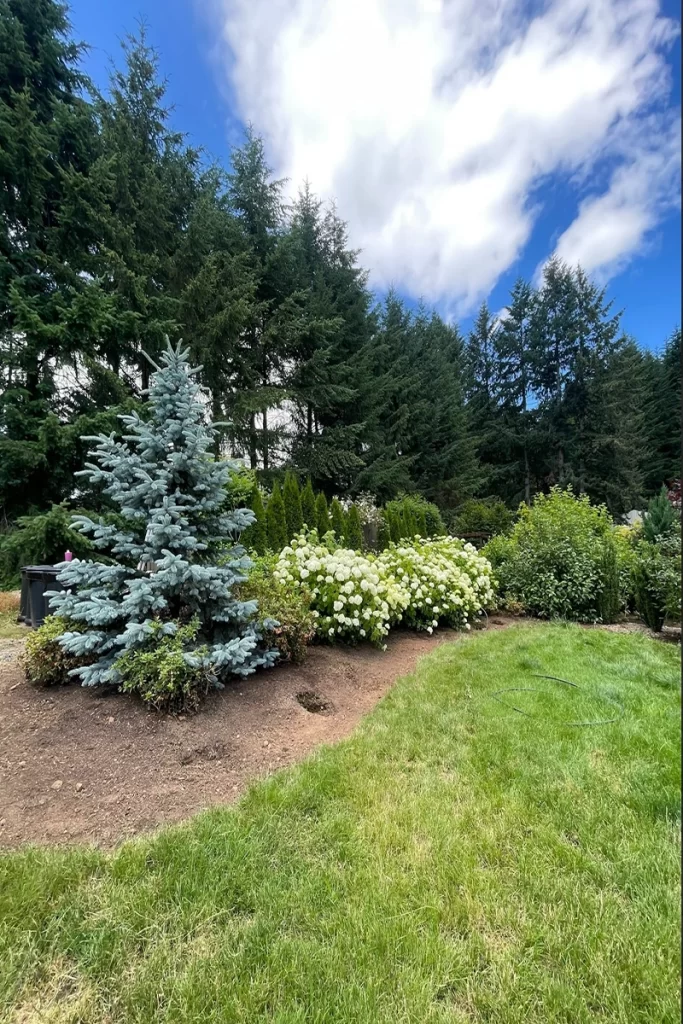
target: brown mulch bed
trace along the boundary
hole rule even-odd
[[[211,694],[197,716],[165,717],[149,711],[128,696],[73,686],[44,691],[26,684],[18,660],[24,642],[9,640],[0,643],[0,846],[13,847],[26,842],[91,842],[108,847],[128,836],[187,818],[203,808],[234,801],[251,781],[304,758],[315,747],[345,738],[399,677],[413,670],[419,657],[458,634],[441,630],[437,635],[393,633],[385,653],[370,647],[312,647],[302,666],[285,665],[255,675]],[[511,620],[496,616],[488,628],[501,628]]]

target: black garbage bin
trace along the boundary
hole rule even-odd
[[[49,613],[48,600],[44,598],[45,591],[59,591],[64,589],[63,585],[57,580],[59,570],[51,565],[24,566],[21,571],[22,582],[19,620],[34,628],[38,628]]]

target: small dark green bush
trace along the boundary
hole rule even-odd
[[[493,536],[507,533],[513,525],[514,515],[504,502],[497,498],[471,499],[466,501],[457,509],[451,519],[451,532],[458,537],[467,534],[485,533]]]
[[[681,548],[680,537],[673,535],[666,541],[654,544],[644,540],[636,544],[632,569],[633,587],[636,609],[647,625],[655,632],[660,631],[667,616],[680,621],[681,609]]]
[[[196,619],[187,624],[154,622],[149,642],[144,648],[132,649],[117,660],[116,666],[122,677],[121,690],[126,693],[136,693],[148,706],[161,711],[196,711],[212,684],[207,672],[201,664],[201,658],[208,648],[197,647],[194,651],[191,646],[196,639],[200,624]],[[170,626],[176,627],[173,635],[165,632]]]
[[[301,532],[303,525],[302,506],[299,486],[296,478],[292,472],[288,471],[285,475],[283,490],[283,499],[285,510],[285,515],[287,528],[288,542]]]
[[[272,573],[275,563],[275,558],[256,559],[247,581],[239,587],[240,600],[256,599],[258,603],[258,616],[260,620],[273,619],[279,624],[263,634],[268,647],[275,647],[280,653],[280,660],[299,663],[304,660],[307,648],[315,635],[315,619],[311,610],[308,592],[303,588],[290,587],[273,578]]]
[[[603,542],[600,569],[600,586],[597,596],[597,606],[598,616],[603,623],[611,623],[615,621],[621,609],[619,563],[617,545],[611,537],[606,537]]]
[[[245,529],[241,538],[241,543],[258,555],[264,555],[267,547],[266,516],[264,505],[260,489],[255,482],[249,500],[249,506],[256,517],[254,523]]]
[[[71,682],[69,671],[91,663],[96,659],[92,657],[74,657],[66,653],[56,639],[65,632],[83,632],[83,628],[77,623],[70,622],[58,616],[48,616],[39,628],[31,631],[27,638],[22,663],[27,680],[34,685],[44,687],[65,685]]]
[[[403,538],[412,538],[417,533],[425,537],[442,536],[446,531],[441,514],[437,506],[429,502],[419,494],[410,494],[389,502],[385,505],[385,513],[388,523],[391,540],[396,543]]]

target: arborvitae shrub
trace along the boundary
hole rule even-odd
[[[391,540],[390,530],[386,514],[382,513],[378,527],[377,547],[380,552],[385,550],[388,547]]]
[[[266,513],[260,489],[257,484],[254,484],[249,501],[249,505],[255,516],[255,521],[244,531],[243,540],[244,545],[258,555],[264,555],[267,546]]]
[[[324,493],[320,492],[316,499],[316,527],[318,535],[321,539],[330,528],[327,500]]]
[[[402,536],[402,525],[399,513],[393,509],[387,509],[387,515],[390,534],[390,538],[393,543],[398,543]]]
[[[287,534],[287,528],[284,503],[279,486],[276,481],[266,507],[267,537],[268,548],[277,554],[286,546],[290,539]]]
[[[301,495],[302,515],[303,524],[310,530],[315,529],[317,520],[316,515],[316,499],[310,478],[308,478],[306,485],[303,490]]]
[[[597,598],[597,607],[598,615],[603,623],[611,623],[615,621],[619,613],[621,604],[620,599],[620,586],[618,557],[616,545],[610,538],[605,538],[603,545],[603,550],[600,568],[601,586]]]
[[[428,535],[426,521],[426,517],[423,509],[418,509],[415,518],[416,522],[417,532],[421,537],[426,538]]]
[[[330,513],[331,527],[334,531],[337,542],[341,543],[345,536],[346,530],[345,513],[340,501],[335,497],[332,501],[330,508]]]
[[[361,551],[363,547],[363,535],[359,513],[356,506],[353,503],[348,510],[345,539],[346,547],[356,551]]]
[[[301,532],[303,524],[301,496],[298,483],[296,478],[292,472],[287,472],[285,476],[283,491],[283,497],[288,538],[290,540]]]
[[[644,516],[643,523],[643,538],[651,543],[655,543],[658,537],[663,537],[667,535],[673,530],[676,518],[675,510],[668,498],[667,488],[663,486],[658,494],[650,500],[647,511]]]

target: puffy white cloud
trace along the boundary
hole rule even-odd
[[[639,244],[662,211],[660,200],[651,201],[641,183],[652,173],[665,180],[671,160],[668,137],[643,138],[641,119],[670,89],[665,49],[678,27],[660,14],[657,0],[552,0],[531,10],[516,0],[218,0],[227,72],[240,115],[264,135],[274,167],[297,187],[306,177],[322,197],[334,198],[377,288],[392,284],[434,302],[446,298],[466,307],[487,293],[525,247],[539,212],[539,186],[558,173],[585,187],[594,166],[608,155],[618,163],[607,194],[581,204],[576,222],[561,236],[557,250],[597,267],[614,266]],[[637,145],[626,152],[614,152],[625,136]]]

